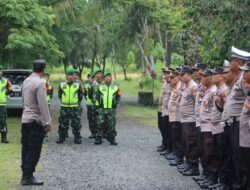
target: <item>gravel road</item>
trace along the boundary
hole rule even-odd
[[[119,146],[110,146],[108,142],[104,140],[103,146],[94,146],[94,140],[88,139],[89,133],[87,126],[86,110],[84,110],[82,121],[83,128],[81,133],[83,137],[81,146],[73,144],[73,138],[72,133],[65,143],[61,145],[54,143],[58,137],[56,127],[45,141],[45,145],[39,165],[38,170],[35,175],[40,178],[46,181],[44,187],[24,187],[18,186],[17,190],[108,190],[116,190],[120,189],[137,190],[194,190],[199,189],[190,177],[184,177],[178,173],[175,167],[170,167],[165,158],[159,155],[156,151],[156,147],[160,140],[160,135],[157,128],[137,124],[133,119],[129,120],[122,118],[119,111],[125,107],[121,105],[118,111],[118,121],[117,128],[118,134],[117,141]],[[52,101],[52,115],[56,118],[54,121],[54,126],[57,126],[57,122],[59,106],[58,99]]]

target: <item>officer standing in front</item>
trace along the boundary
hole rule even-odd
[[[10,142],[7,139],[7,121],[6,123],[7,117],[7,111],[6,107],[7,99],[7,95],[12,93],[12,87],[10,82],[7,78],[6,80],[3,76],[2,67],[0,64],[0,125],[1,139],[1,143],[2,143],[6,144]]]
[[[112,76],[110,72],[106,72],[104,75],[104,81],[99,87],[96,98],[100,106],[99,114],[98,117],[97,134],[96,138],[99,139],[94,143],[97,145],[102,144],[102,131],[104,127],[103,127],[105,124],[107,131],[107,139],[110,143],[112,145],[117,145],[115,138],[117,136],[116,127],[116,109],[121,97],[121,92],[119,87],[116,83],[112,82]]]
[[[59,136],[59,140],[56,142],[59,144],[64,143],[65,139],[70,121],[71,123],[72,131],[74,135],[74,143],[79,144],[81,144],[80,135],[81,123],[79,106],[79,102],[81,102],[83,94],[82,93],[82,88],[80,84],[74,81],[74,76],[75,70],[71,68],[68,68],[66,72],[66,76],[67,80],[65,82],[61,82],[59,86],[59,88],[58,95],[61,101],[61,109],[59,119],[59,131],[58,129]]]
[[[33,73],[23,82],[22,93],[24,109],[23,108],[22,123],[22,128],[21,132],[22,136],[21,138],[22,148],[22,164],[21,166],[23,175],[21,181],[22,185],[43,185],[44,182],[36,179],[33,175],[36,166],[39,160],[41,152],[43,140],[46,132],[51,130],[51,119],[48,106],[46,99],[46,94],[44,89],[44,85],[41,78],[44,74],[44,72],[46,65],[46,60],[37,60],[33,62]]]

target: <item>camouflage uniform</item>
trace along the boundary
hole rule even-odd
[[[87,83],[84,88],[85,95],[87,108],[87,114],[89,125],[89,129],[91,133],[92,134],[96,134],[96,131],[94,127],[93,112],[93,102],[91,98],[90,100],[89,94],[88,94],[91,87],[92,86],[88,83]]]
[[[0,132],[3,133],[7,133],[7,122],[6,124],[7,116],[7,110],[5,106],[0,106]]]
[[[112,83],[109,85],[108,85],[104,83],[100,85],[99,86],[99,87],[96,98],[100,106],[98,118],[97,129],[97,136],[99,136],[99,137],[103,135],[103,130],[106,130],[107,135],[107,139],[111,139],[115,138],[117,134],[115,126],[116,126],[116,107],[118,103],[120,100],[120,90],[117,84],[116,83]],[[110,102],[110,105],[105,105],[104,100],[103,102],[104,96],[102,93],[104,87],[105,90],[107,88],[114,89],[112,88],[116,89],[113,95],[112,93],[112,105]]]

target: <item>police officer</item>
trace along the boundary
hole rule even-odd
[[[197,83],[193,80],[192,75],[192,68],[186,66],[185,65],[180,72],[180,78],[182,82],[183,82],[185,86],[180,103],[180,113],[182,128],[182,145],[184,154],[186,158],[186,163],[182,165],[179,165],[178,168],[179,172],[183,174],[185,176],[195,176],[199,175],[199,164],[198,160],[199,156],[198,149],[198,141],[195,114],[195,100],[197,88]]]
[[[169,165],[171,166],[175,166],[179,165],[183,163],[182,139],[182,127],[180,121],[180,105],[181,95],[183,90],[183,86],[184,86],[181,82],[179,78],[179,73],[175,70],[172,75],[170,77],[170,82],[171,92],[169,101],[168,105],[169,115],[169,122],[171,131],[172,143],[173,152],[175,156],[175,159],[171,160],[170,159]]]
[[[11,94],[12,92],[12,88],[11,84],[9,80],[3,77],[2,67],[0,64],[0,125],[1,139],[1,143],[5,143],[6,144],[10,142],[7,139],[7,121],[6,123],[7,117],[7,111],[6,107],[7,99],[7,95]]]
[[[229,95],[223,110],[227,113],[228,118],[226,118],[225,123],[224,133],[226,137],[229,150],[231,154],[226,161],[227,166],[226,170],[231,171],[225,176],[226,180],[226,184],[227,188],[242,189],[242,174],[240,169],[239,148],[239,125],[240,117],[249,87],[244,85],[243,84],[243,76],[239,68],[239,67],[244,66],[247,61],[248,61],[250,57],[249,53],[238,49],[232,46],[231,53],[230,66],[230,70],[233,76],[235,83]]]
[[[22,164],[21,166],[23,175],[21,181],[22,185],[43,185],[44,182],[36,179],[33,175],[36,166],[39,160],[40,156],[45,133],[46,132],[51,130],[51,119],[48,106],[46,99],[46,94],[44,89],[44,85],[41,78],[44,74],[44,72],[46,65],[46,60],[37,60],[33,62],[33,72],[23,83],[22,90],[23,104],[24,106],[22,118],[22,128],[21,132],[22,136],[21,138],[22,148]]]
[[[88,121],[89,125],[89,129],[91,133],[91,136],[88,137],[91,139],[95,138],[96,132],[96,131],[93,125],[94,125],[93,116],[92,118],[93,106],[93,102],[91,98],[89,96],[89,91],[93,83],[93,78],[91,74],[89,74],[87,75],[88,79],[88,82],[85,84],[84,89],[85,93],[84,94],[86,100],[87,112]]]
[[[116,127],[116,108],[118,103],[119,103],[121,96],[120,88],[119,87],[116,83],[112,82],[112,76],[110,72],[106,72],[104,75],[104,81],[103,83],[99,85],[99,87],[96,98],[99,104],[100,108],[98,118],[97,132],[95,144],[97,145],[102,144],[102,130],[104,125],[106,125],[107,133],[107,139],[110,143],[112,145],[117,145],[115,138],[117,136]]]
[[[82,88],[79,83],[78,83],[74,81],[74,76],[75,70],[71,68],[68,68],[66,72],[66,76],[67,80],[65,82],[61,82],[59,86],[59,88],[58,95],[61,101],[61,108],[59,120],[59,129],[58,131],[59,135],[59,140],[56,142],[59,144],[63,143],[65,139],[65,134],[66,136],[68,125],[69,127],[69,122],[71,122],[72,131],[74,135],[74,143],[79,144],[81,144],[80,135],[81,123],[80,116],[79,103],[80,101],[81,103],[83,94],[82,93]]]
[[[201,138],[202,144],[203,153],[202,155],[202,159],[205,163],[206,168],[208,172],[207,178],[202,181],[198,182],[198,183],[202,189],[206,188],[217,183],[217,171],[218,173],[217,166],[217,161],[215,156],[214,149],[212,130],[212,120],[211,120],[213,104],[214,96],[215,90],[216,92],[216,87],[213,83],[212,78],[213,72],[212,74],[211,70],[207,69],[202,75],[204,76],[202,79],[202,83],[205,89],[205,93],[201,103],[200,112],[200,127],[202,135],[202,140]]]
[[[170,90],[170,85],[169,81],[171,72],[175,71],[171,68],[165,68],[163,72],[164,72],[165,84],[165,88],[163,94],[162,114],[163,120],[163,138],[164,148],[160,153],[160,155],[162,155],[166,157],[166,159],[170,159],[171,160],[175,158],[175,156],[172,152],[172,148],[171,133],[169,123],[169,116],[168,105],[171,91]]]
[[[224,107],[225,102],[229,92],[229,88],[226,86],[225,82],[225,78],[223,75],[227,73],[229,71],[221,67],[216,67],[212,70],[213,76],[213,83],[217,88],[215,93],[214,94],[214,98],[212,112],[211,118],[212,124],[212,130],[214,149],[214,153],[216,161],[216,173],[218,173],[219,183],[207,187],[210,189],[215,189],[221,187],[221,184],[225,182],[222,181],[224,180],[223,175],[221,168],[221,166],[226,159],[227,155],[225,152],[226,148],[224,148],[228,145],[224,144],[223,136],[224,130],[225,129],[221,126],[222,118],[222,114]]]
[[[163,94],[165,86],[165,79],[164,72],[164,68],[162,68],[162,72],[163,74],[162,79],[162,83],[159,97],[158,98],[158,109],[157,113],[158,123],[158,127],[162,137],[161,144],[161,145],[157,147],[157,151],[161,151],[165,149],[164,147],[163,138],[163,123],[162,110],[163,98]]]
[[[249,163],[250,157],[250,91],[249,91],[241,114],[240,121],[240,168],[243,174],[243,179],[247,180],[243,181],[242,188],[248,189],[249,190],[250,188],[250,161]],[[244,71],[243,80],[243,85],[246,86],[250,86],[250,58],[245,65],[246,66],[239,68]]]

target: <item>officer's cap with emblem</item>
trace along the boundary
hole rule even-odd
[[[66,75],[71,75],[75,73],[75,69],[72,68],[68,68],[66,71]]]
[[[109,72],[105,72],[104,75],[104,77],[111,76],[111,73]]]
[[[217,66],[215,68],[210,71],[214,74],[222,74],[224,72],[224,68]]]
[[[192,68],[188,66],[184,66],[179,73],[181,75],[183,75],[187,73],[192,74],[193,72]]]
[[[46,66],[47,62],[43,59],[37,59],[39,60],[35,60],[31,63],[33,63],[33,70],[35,71],[39,70],[40,71],[46,68]]]
[[[97,73],[102,73],[103,72],[102,69],[98,68],[100,69],[96,69],[93,74],[93,77],[95,77]]]
[[[206,70],[202,73],[200,74],[206,77],[208,76],[212,76],[213,75],[213,71],[212,73],[211,69],[208,69]]]
[[[250,62],[248,62],[242,67],[240,67],[240,70],[245,71],[250,71]]]
[[[231,59],[238,59],[243,60],[247,62],[250,62],[250,53],[245,51],[241,50],[238,49],[233,46],[232,45],[231,54]]]
[[[168,67],[164,67],[166,68],[162,68],[162,72],[165,73],[171,73],[175,71],[175,69]]]
[[[194,71],[197,71],[201,69],[204,70],[208,69],[207,68],[207,65],[203,63],[198,63],[196,64],[192,67],[193,72]]]

